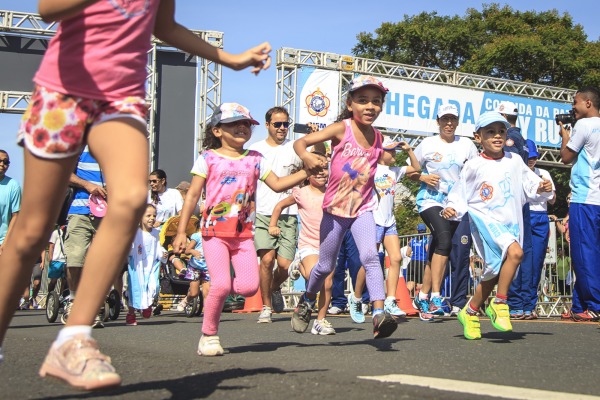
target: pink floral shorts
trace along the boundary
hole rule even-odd
[[[132,118],[139,121],[145,125],[148,108],[143,97],[130,97],[117,101],[107,101],[93,100],[67,95],[50,90],[40,86],[36,86],[29,105],[22,118],[18,134],[18,143],[24,146],[35,155],[44,158],[66,158],[80,153],[85,145],[87,134],[92,127],[106,121],[117,118]]]

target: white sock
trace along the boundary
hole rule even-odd
[[[82,325],[75,326],[71,326],[65,327],[60,330],[58,335],[53,345],[57,348],[63,345],[67,341],[77,335],[83,335],[87,337],[91,337],[92,330],[92,326]]]
[[[428,298],[428,294],[421,292],[419,292],[419,300],[427,300]]]
[[[388,296],[387,295],[386,300],[396,301],[396,298],[393,296]]]
[[[431,298],[441,297],[441,293],[439,292],[432,292],[431,294]]]

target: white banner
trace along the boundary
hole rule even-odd
[[[566,113],[572,108],[569,103],[547,100],[536,99],[481,90],[463,88],[440,84],[416,82],[390,78],[379,78],[389,90],[382,113],[374,124],[379,127],[406,130],[413,133],[423,134],[440,132],[436,120],[436,115],[439,105],[445,102],[453,103],[458,107],[460,114],[460,123],[457,129],[457,134],[472,137],[477,118],[483,112],[495,109],[501,101],[510,101],[516,104],[519,110],[517,125],[521,128],[524,137],[533,140],[536,144],[551,147],[559,147],[561,140],[559,133],[559,127],[554,120],[554,115]],[[314,67],[302,67],[298,75],[296,123],[318,122],[323,127],[330,124],[336,119],[340,109],[339,87],[340,75],[339,71],[320,70]]]

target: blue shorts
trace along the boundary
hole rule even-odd
[[[387,227],[376,225],[376,240],[377,244],[382,243],[385,236],[397,235],[397,229],[395,221],[391,226]]]

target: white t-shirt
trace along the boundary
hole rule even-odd
[[[467,137],[455,136],[455,140],[451,143],[442,140],[439,135],[425,138],[417,147],[413,152],[422,168],[422,174],[437,174],[440,178],[440,182],[436,188],[426,185],[423,181],[417,195],[416,201],[419,213],[431,207],[436,206],[444,207],[446,198],[453,186],[459,179],[459,175],[466,161],[478,156],[477,149],[471,140]]]
[[[567,147],[579,154],[572,168],[570,184],[572,194],[571,203],[600,205],[600,117],[579,119],[572,132]]]
[[[148,202],[154,205],[157,209],[157,215],[156,220],[164,223],[168,219],[178,214],[182,208],[183,204],[183,199],[179,191],[175,189],[167,188],[165,192],[159,194],[159,201],[156,205],[152,200],[152,194],[150,191],[148,197]]]
[[[63,251],[64,244],[59,235],[58,229],[54,229],[52,233],[49,242],[54,244],[54,248],[52,258],[53,261],[67,262],[64,254]]]
[[[554,198],[554,194],[549,198],[545,198],[540,201],[529,201],[530,207],[530,211],[543,212],[547,212],[547,202],[553,198]],[[549,172],[543,169],[538,169],[540,168],[535,167],[533,171],[535,174],[546,180],[548,180],[552,183],[552,187],[553,193],[556,189],[554,183]]]
[[[303,165],[302,161],[293,149],[293,141],[286,140],[283,144],[274,147],[268,144],[265,139],[250,146],[249,149],[257,151],[263,155],[265,165],[270,166],[270,170],[280,177],[288,176],[301,169]],[[279,193],[274,192],[263,182],[259,180],[256,195],[256,213],[263,215],[271,215],[277,203],[291,195],[292,189]],[[297,205],[293,205],[282,210],[281,215],[298,215]]]
[[[377,225],[385,227],[392,226],[395,221],[395,218],[393,213],[394,207],[394,200],[396,192],[396,185],[405,174],[406,172],[406,167],[390,167],[378,163],[374,179],[374,192],[378,202],[377,206],[373,212],[374,218]]]

